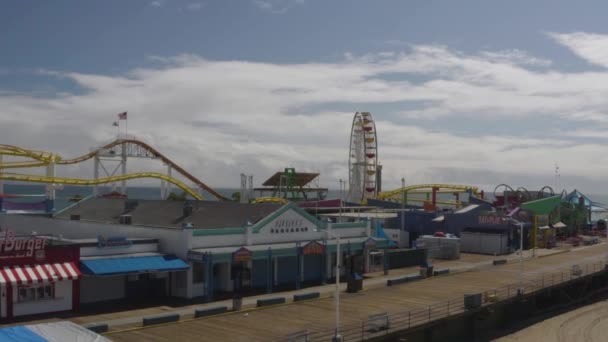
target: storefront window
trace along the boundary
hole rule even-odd
[[[193,262],[193,283],[203,283],[204,281],[204,264],[195,262],[194,264]]]
[[[50,285],[26,286],[19,286],[18,291],[18,302],[28,302],[40,300],[44,300],[53,299],[54,296],[53,285],[49,284]]]

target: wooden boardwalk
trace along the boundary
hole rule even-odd
[[[331,329],[335,323],[335,313],[334,298],[321,298],[321,299],[248,310],[213,317],[183,321],[178,323],[132,329],[110,333],[106,337],[116,341],[271,341],[284,340],[285,335],[302,330],[313,331]],[[380,287],[353,294],[341,293],[341,325],[358,324],[367,319],[369,315],[385,312],[397,313],[425,307],[448,299],[463,298],[464,294],[477,293],[518,283],[519,264],[515,262],[500,266],[483,265],[474,270],[388,287]],[[529,279],[570,267],[574,264],[583,264],[604,260],[608,248],[605,243],[568,252],[524,261],[524,277]]]

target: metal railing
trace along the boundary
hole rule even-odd
[[[368,320],[341,326],[340,333],[343,341],[361,341],[424,325],[440,319],[464,313],[467,309],[465,308],[464,297],[460,297],[436,303],[425,307],[397,313],[385,313],[371,315]],[[534,279],[529,279],[520,284],[514,284],[481,292],[482,299],[481,306],[487,305],[516,297],[520,294],[528,294],[563,283],[604,270],[606,263],[601,261],[589,264],[575,265],[570,268],[551,273],[545,273]],[[305,341],[331,341],[335,334],[334,328],[308,332]],[[386,325],[378,322],[386,316]]]

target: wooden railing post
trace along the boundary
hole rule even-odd
[[[543,272],[541,279],[541,287],[544,288],[544,274]]]
[[[364,340],[365,330],[365,321],[360,322],[362,323],[361,326],[361,340]]]

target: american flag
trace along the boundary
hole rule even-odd
[[[121,120],[127,120],[127,112],[122,112],[124,113],[119,113],[118,115],[118,119]]]

